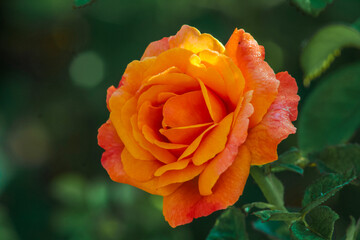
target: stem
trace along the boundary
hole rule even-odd
[[[254,166],[252,167],[251,168],[250,173],[252,177],[258,185],[266,199],[269,203],[274,205],[279,209],[277,210],[282,210],[287,211],[287,210],[284,205],[283,195],[284,191],[284,189],[282,183],[272,174],[265,174],[263,170],[260,167]]]

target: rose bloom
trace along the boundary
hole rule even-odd
[[[251,35],[242,30],[235,29],[225,47],[217,40],[209,34],[202,34],[195,28],[184,25],[176,35],[153,42],[147,47],[140,61],[133,61],[127,67],[118,87],[111,86],[107,92],[107,104],[110,114],[109,120],[99,128],[98,143],[105,151],[102,156],[101,162],[113,181],[129,184],[152,194],[163,196],[163,213],[169,224],[173,227],[191,222],[195,218],[205,216],[234,204],[242,193],[252,165],[262,165],[277,160],[277,145],[290,134],[295,133],[296,129],[291,122],[297,119],[297,107],[299,99],[296,82],[287,72],[275,74],[272,69],[264,60],[264,48],[257,43]]]

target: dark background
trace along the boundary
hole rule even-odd
[[[214,223],[219,212],[213,214],[209,217],[196,220],[190,224],[173,229],[165,222],[162,213],[162,201],[160,197],[150,195],[132,187],[112,182],[100,163],[102,151],[97,144],[97,130],[108,118],[105,100],[107,87],[117,85],[128,62],[140,58],[147,45],[151,42],[175,34],[184,23],[198,28],[202,32],[211,34],[225,44],[235,28],[242,28],[251,33],[266,50],[266,59],[276,72],[287,70],[296,78],[300,89],[301,102],[306,101],[306,95],[316,86],[316,82],[306,89],[302,87],[303,74],[299,62],[301,50],[305,43],[318,29],[331,23],[352,24],[359,16],[360,0],[336,0],[317,18],[305,15],[285,0],[197,0],[170,1],[166,0],[98,0],[91,5],[80,9],[72,9],[72,0],[2,0],[0,4],[0,54],[2,61],[0,68],[0,240],[31,239],[102,239],[204,239]],[[337,223],[336,235],[342,235],[351,215],[358,218],[360,214],[360,192],[358,187],[350,186],[329,202],[342,218]],[[285,182],[287,206],[299,208],[304,187],[319,173],[313,169],[306,169],[304,177],[291,173],[280,173],[280,178]],[[262,195],[250,178],[238,205],[262,199]],[[334,69],[359,58],[359,50],[345,49],[331,67]],[[295,134],[279,146],[279,153],[297,144]]]

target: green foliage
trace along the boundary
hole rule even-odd
[[[333,2],[333,0],[291,0],[291,2],[304,12],[313,16],[318,16],[320,12],[324,10],[325,7],[329,4]]]
[[[89,5],[95,1],[96,0],[74,0],[74,8],[79,8],[84,7],[88,5]]]
[[[348,144],[344,145],[330,146],[318,152],[310,154],[310,158],[317,163],[317,165],[322,171],[339,173],[346,176],[350,174],[355,174],[358,178],[360,175],[360,145],[356,144]]]
[[[246,204],[242,206],[242,209],[246,212],[244,213],[249,213],[252,208],[265,209],[276,209],[276,206],[275,205],[263,202],[254,202],[252,203]]]
[[[339,174],[330,174],[322,176],[318,179],[312,184],[306,188],[303,199],[302,204],[303,208],[302,212],[305,213],[309,212],[312,209],[323,203],[331,197],[345,186],[355,179],[354,177],[350,179]]]
[[[214,226],[208,235],[207,240],[248,240],[248,236],[246,232],[245,225],[245,217],[241,210],[233,207],[231,207],[224,212],[217,220]]]
[[[314,232],[318,234],[326,239],[331,239],[333,233],[335,221],[339,218],[338,214],[337,214],[327,206],[318,206],[309,212],[306,216],[305,220],[310,229]]]
[[[354,218],[355,217],[350,216],[351,222],[349,226],[346,231],[346,239],[344,240],[359,240],[360,238],[360,219],[356,222]]]
[[[309,86],[312,79],[313,79],[321,75],[330,65],[334,61],[335,57],[339,56],[342,48],[347,47],[353,47],[360,48],[360,32],[356,29],[352,27],[338,24],[334,24],[325,27],[319,30],[310,40],[306,46],[303,50],[302,54],[300,59],[302,68],[304,72],[304,85]]]
[[[360,125],[360,113],[359,109],[360,101],[360,62],[358,62],[342,68],[327,76],[314,91],[310,94],[305,103],[300,114],[298,136],[300,149],[306,153],[313,151],[322,149],[323,147],[347,142],[353,135],[355,131]]]
[[[303,169],[308,163],[309,162],[307,158],[303,156],[301,152],[296,148],[293,148],[288,151],[280,155],[278,160],[274,162],[269,164],[270,168],[272,172],[278,172],[287,170],[292,171],[298,173],[302,175],[304,170]]]
[[[318,206],[309,212],[305,217],[305,221],[298,221],[292,224],[290,228],[292,233],[292,235],[295,239],[304,240],[302,239],[317,240],[330,240],[332,237],[335,221],[340,217],[332,210],[326,206]]]
[[[289,222],[296,220],[300,218],[301,214],[297,212],[288,212],[284,210],[261,210],[263,211],[258,211],[253,213],[254,215],[258,217],[263,221],[282,221]]]

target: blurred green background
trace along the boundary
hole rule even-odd
[[[303,14],[286,0],[200,0],[196,1],[188,0],[175,1],[167,0],[97,0],[92,5],[74,10],[72,0],[2,0],[0,4],[0,52],[2,59],[0,81],[0,240],[35,239],[188,239],[204,239],[213,225],[219,212],[175,229],[170,228],[163,218],[161,198],[150,195],[132,187],[112,182],[100,163],[102,150],[97,144],[97,130],[108,117],[105,100],[107,87],[117,85],[127,64],[131,61],[140,58],[147,45],[151,42],[176,33],[184,23],[194,26],[202,32],[209,33],[225,44],[235,28],[242,28],[251,33],[260,44],[265,46],[266,59],[276,72],[288,70],[298,81],[302,102],[317,83],[306,89],[302,87],[303,74],[299,64],[299,58],[303,45],[318,29],[331,23],[352,24],[359,16],[360,0],[336,0],[317,18]],[[356,202],[360,197],[359,188],[349,186],[330,203],[343,219],[337,222],[338,230],[334,235],[342,235],[351,214],[357,219],[360,215],[360,207]],[[285,181],[286,193],[285,199],[288,206],[299,207],[304,186],[318,173],[308,168],[304,177],[291,173],[282,173],[278,176]],[[243,195],[240,199],[239,205],[264,198],[250,178]],[[359,59],[359,50],[345,49],[332,66],[333,69]],[[279,153],[297,144],[294,134],[279,146]],[[343,205],[336,204],[340,198]]]

